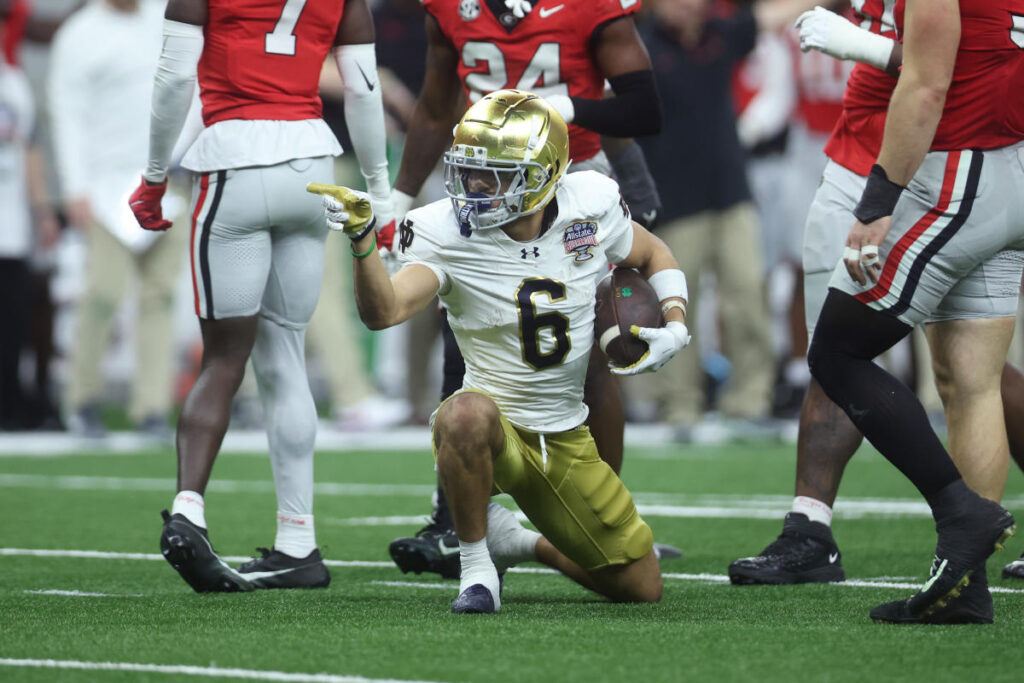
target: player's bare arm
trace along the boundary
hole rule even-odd
[[[634,221],[633,226],[634,234],[632,248],[626,259],[615,265],[636,268],[650,281],[657,273],[674,270],[680,272],[678,263],[668,246],[662,240]],[[687,301],[684,283],[684,289],[663,296],[659,295],[663,307],[670,301],[676,301],[683,304],[683,308],[672,306],[664,314],[666,322],[673,320],[685,323],[685,305]]]
[[[169,20],[200,26],[204,26],[207,22],[208,10],[208,5],[207,0],[169,0],[167,6],[165,13],[165,18]]]
[[[437,277],[430,268],[419,264],[409,264],[390,278],[379,256],[375,251],[372,257],[354,261],[354,290],[357,307],[361,320],[370,330],[381,330],[403,322],[432,303],[440,286]]]
[[[353,257],[354,293],[361,320],[372,330],[384,329],[401,323],[432,302],[440,287],[438,276],[427,266],[411,263],[390,278],[378,251],[375,228],[377,224],[368,194],[342,187],[311,182],[307,187],[308,192],[322,196],[328,227],[333,230],[343,232],[351,241],[351,250]]]
[[[449,143],[451,129],[458,117],[457,112],[462,94],[462,88],[457,71],[459,56],[455,49],[441,31],[435,19],[427,14],[425,24],[428,42],[424,83],[414,108],[398,175],[395,184],[396,190],[410,197],[417,195],[423,184]]]
[[[914,175],[929,150],[941,117],[955,64],[961,28],[958,0],[907,0],[904,25],[904,63],[901,75],[890,101],[882,144],[877,162],[872,169],[860,202],[854,212],[857,219],[847,239],[844,262],[852,279],[861,284],[876,280],[882,268],[878,250],[891,227],[891,215],[901,192]]]
[[[365,0],[345,0],[345,9],[335,38],[334,45],[351,45],[367,43],[373,43],[375,39],[374,25],[371,13]]]

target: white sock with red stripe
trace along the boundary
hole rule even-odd
[[[806,496],[798,496],[794,498],[791,512],[800,513],[806,515],[810,521],[819,522],[826,526],[830,527],[833,514],[831,507],[823,502]]]
[[[180,514],[197,526],[206,529],[207,525],[205,518],[205,503],[202,495],[194,491],[184,490],[177,493],[174,499],[172,506],[171,514]]]
[[[305,558],[317,547],[315,537],[313,514],[297,514],[283,512],[279,510],[277,514],[277,533],[274,543],[274,549],[296,558]]]

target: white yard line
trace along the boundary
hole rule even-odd
[[[163,561],[163,557],[158,554],[132,553],[120,553],[100,551],[80,550],[0,548],[0,556],[45,557],[57,557],[64,558]],[[827,584],[843,587],[893,588],[914,590],[920,587],[921,583],[891,581],[894,577],[879,577],[875,579],[850,579],[841,583]],[[724,575],[704,573],[663,573],[663,579],[717,583],[728,583],[729,579]],[[324,560],[325,564],[332,567],[347,568],[394,568],[393,563],[385,561],[333,560]],[[508,570],[512,573],[535,574],[555,574],[553,569],[531,567],[521,568],[517,567]],[[989,588],[993,593],[1014,594],[1024,594],[1024,589],[1014,589],[995,586]],[[415,582],[394,581],[392,582],[375,582],[383,585],[418,586]],[[242,562],[252,558],[239,556],[223,556],[224,560],[230,562]],[[436,584],[422,584],[432,587]]]
[[[147,597],[142,594],[116,594],[89,592],[76,590],[41,589],[39,590],[24,590],[23,593],[29,594],[55,596],[74,597]]]
[[[690,518],[781,519],[790,507],[793,498],[783,495],[729,494],[677,494],[638,491],[633,494],[641,514],[650,517]],[[176,488],[173,478],[116,477],[83,475],[42,475],[6,473],[0,475],[0,487],[53,490],[112,491],[152,491],[171,492]],[[899,517],[929,517],[931,512],[925,502],[919,499],[867,497],[844,497],[835,506],[835,517],[848,519]],[[315,485],[315,493],[320,496],[361,497],[428,497],[436,488],[428,484],[383,484],[320,482]],[[377,517],[331,518],[322,521],[335,525],[366,526],[386,526],[422,523],[423,516],[383,516]],[[274,489],[272,481],[220,480],[210,481],[209,490],[222,493],[272,493]],[[1012,509],[1024,507],[1024,496],[1018,495],[1004,499],[1003,504]]]
[[[30,432],[22,434],[12,433],[0,435],[0,457],[54,457],[83,454],[128,455],[166,450],[170,444],[131,432],[112,432],[105,438],[91,439],[64,432]],[[339,431],[326,421],[321,421],[317,427],[316,450],[342,452],[365,451],[384,453],[422,452],[427,463],[430,457],[430,433],[427,427],[396,427],[383,430],[361,431]],[[672,447],[671,452],[650,454],[650,458],[663,459],[705,459],[716,456],[689,448],[680,447],[672,442],[672,429],[665,425],[626,425],[625,442],[635,448]],[[228,430],[221,448],[222,453],[240,453],[266,456],[268,448],[265,432],[261,430]],[[637,453],[636,457],[648,457],[643,453]]]
[[[0,487],[82,490],[174,491],[176,484],[174,478],[141,478],[80,475],[32,475],[7,473],[0,475]],[[330,496],[430,496],[436,487],[431,485],[411,484],[371,484],[323,482],[315,484],[314,493]],[[275,490],[272,481],[215,480],[208,485],[208,490],[226,493],[271,493]]]
[[[394,587],[406,587],[430,589],[458,590],[458,584],[453,581],[449,583],[428,583],[416,582],[394,581],[386,581],[377,580],[368,582],[370,585],[380,585]]]
[[[292,683],[429,683],[422,681],[412,681],[401,679],[383,679],[321,673],[314,674],[232,668],[174,665],[165,665],[125,662],[99,662],[76,660],[29,659],[0,658],[0,666],[30,668],[100,671],[136,672],[182,676],[217,677],[249,680],[276,681]]]

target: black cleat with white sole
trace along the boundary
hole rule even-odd
[[[958,512],[937,522],[938,541],[929,577],[922,589],[902,603],[891,603],[877,607],[870,613],[873,620],[884,623],[928,623],[945,608],[953,606],[962,599],[972,580],[972,575],[994,551],[1003,550],[1005,541],[1014,535],[1016,528],[1012,515],[998,504],[981,497],[967,489],[962,499],[954,501]]]
[[[161,512],[164,522],[159,542],[163,556],[190,586],[197,592],[247,592],[253,590],[254,586],[223,561],[213,549],[206,530],[195,525],[181,514],[170,515],[166,509]]]
[[[436,573],[447,579],[459,579],[461,572],[460,550],[458,539],[453,529],[433,521],[411,537],[396,539],[389,544],[389,552],[394,562],[403,573],[413,572],[419,574],[426,572]]]
[[[819,522],[811,522],[805,514],[791,512],[786,515],[782,534],[758,555],[734,560],[727,569],[731,583],[738,585],[749,585],[764,584],[771,585],[840,582],[845,580],[845,574],[841,564],[841,554],[833,538],[829,527]]]
[[[325,588],[330,584],[331,576],[323,562],[318,549],[314,549],[310,554],[303,558],[296,558],[274,549],[256,548],[261,556],[241,565],[237,571],[257,589],[318,588]]]

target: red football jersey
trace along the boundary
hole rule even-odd
[[[931,148],[936,150],[989,149],[1011,145],[1023,139],[1024,107],[1024,29],[1024,0],[960,0],[961,37],[952,80],[946,99],[944,110]]]
[[[604,87],[604,79],[592,57],[590,43],[596,29],[610,20],[634,13],[640,8],[640,0],[540,0],[524,18],[516,23],[500,0],[422,0],[423,6],[436,20],[442,32],[460,55],[458,70],[469,104],[492,91],[507,88],[523,89],[543,96],[557,93],[581,98],[600,99]],[[577,161],[589,159],[600,151],[600,136],[596,133],[570,124],[570,156]]]
[[[227,119],[270,120],[301,120],[321,117],[322,105],[319,95],[319,78],[322,65],[333,44],[343,12],[344,0],[209,0],[207,25],[204,30],[204,50],[198,66],[198,74],[205,126]]]
[[[890,97],[897,80],[875,67],[858,63],[851,72],[843,98],[842,111],[825,149],[826,155],[835,162],[860,175],[867,176],[879,153],[884,129],[884,123]],[[904,0],[851,0],[855,23],[874,33],[900,40],[898,26],[902,26]]]
[[[841,114],[846,85],[855,64],[845,60],[838,60],[815,50],[800,52],[798,33],[794,30],[789,30],[786,35],[793,53],[796,88],[796,118],[802,122],[807,129],[822,135],[830,134]]]

